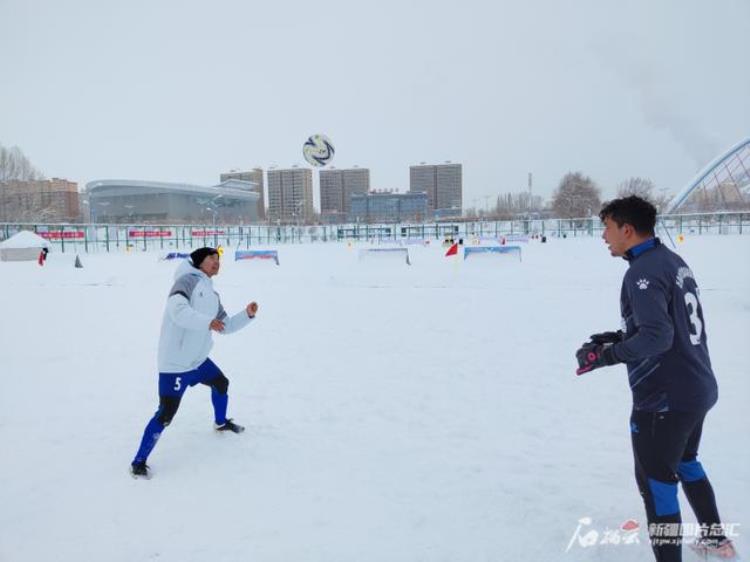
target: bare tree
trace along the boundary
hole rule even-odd
[[[562,179],[552,198],[552,206],[557,218],[580,218],[589,217],[594,213],[598,212],[601,206],[601,191],[592,179],[579,172],[567,173]]]
[[[632,177],[618,184],[617,193],[617,197],[625,197],[634,195],[653,202],[655,189],[655,184],[650,179],[638,177]]]
[[[525,192],[509,193],[502,194],[497,197],[496,205],[493,214],[496,218],[507,220],[528,213],[540,212],[543,207],[543,201],[542,197]]]
[[[44,179],[44,177],[33,165],[30,161],[19,148],[14,146],[9,149],[0,144],[0,182],[5,182],[11,180],[18,180],[23,181]]]
[[[39,219],[37,214],[41,211],[43,218],[53,212],[49,202],[42,202],[38,193],[32,189],[27,189],[27,183],[45,179],[43,175],[34,166],[18,147],[6,148],[0,144],[0,220],[11,220],[25,222]]]
[[[635,195],[651,202],[657,209],[661,213],[667,206],[672,197],[665,188],[657,190],[654,182],[647,178],[632,177],[618,184],[617,197],[626,197],[631,195]]]
[[[663,189],[659,189],[659,193],[655,193],[650,201],[656,206],[658,212],[660,213],[664,212],[667,208],[673,197],[673,195],[668,193],[666,188],[661,188]]]
[[[465,218],[470,219],[475,219],[479,216],[477,211],[475,207],[467,207],[469,208],[465,208],[463,214]]]

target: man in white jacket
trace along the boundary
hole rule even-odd
[[[131,464],[131,474],[135,477],[150,478],[150,468],[145,463],[165,427],[169,425],[178,409],[182,395],[188,387],[201,383],[210,387],[215,419],[216,431],[243,432],[244,428],[226,417],[229,382],[220,369],[207,357],[213,345],[211,331],[226,334],[238,331],[251,322],[258,310],[258,304],[252,301],[245,309],[230,317],[223,308],[218,294],[214,291],[211,278],[218,273],[220,266],[219,252],[212,248],[201,248],[191,253],[190,261],[186,261],[179,266],[175,276],[175,283],[170,291],[163,318],[158,351],[159,386],[159,408],[146,427],[137,453]]]

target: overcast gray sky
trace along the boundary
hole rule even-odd
[[[66,1],[0,0],[0,144],[18,145],[47,176],[65,177],[83,184],[94,179],[122,178],[214,184],[225,169],[302,163],[301,145],[312,132],[328,134],[337,149],[334,165],[370,167],[372,187],[408,190],[409,164],[450,160],[464,163],[464,206],[484,205],[485,196],[526,188],[527,172],[534,172],[535,192],[548,196],[566,172],[579,169],[597,181],[608,196],[619,182],[633,174],[650,178],[661,188],[677,191],[698,169],[720,151],[750,134],[750,4],[749,0],[521,1],[275,1]]]

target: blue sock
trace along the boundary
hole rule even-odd
[[[222,394],[212,388],[211,398],[215,414],[215,423],[218,425],[223,425],[226,421],[226,415],[228,403],[228,394]]]
[[[133,462],[145,462],[155,446],[165,426],[158,420],[157,415],[155,415],[148,423],[144,431],[140,446]]]

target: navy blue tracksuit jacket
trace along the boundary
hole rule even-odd
[[[631,264],[624,277],[621,292],[621,308],[626,340],[615,344],[613,350],[617,358],[626,363],[634,402],[634,409],[655,412],[673,411],[694,412],[705,412],[714,405],[718,397],[717,383],[712,370],[707,345],[706,332],[697,284],[692,272],[681,257],[661,244],[657,237],[630,249],[625,257]]]

